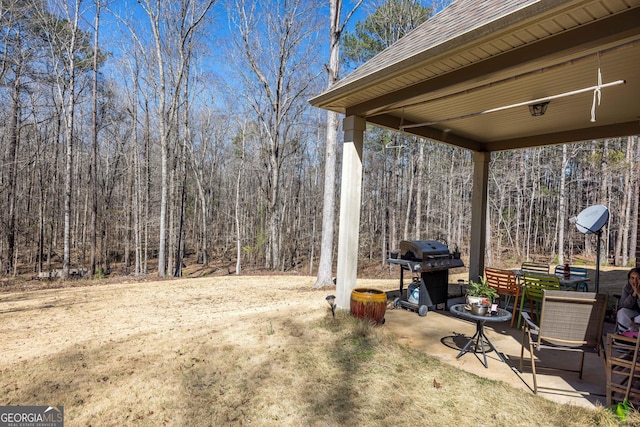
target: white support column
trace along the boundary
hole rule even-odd
[[[469,270],[469,280],[477,281],[484,271],[486,240],[487,214],[487,200],[488,182],[489,164],[491,157],[491,152],[473,152],[473,159],[474,163],[473,180],[472,207],[471,231]]]
[[[341,190],[338,245],[336,307],[343,309],[350,309],[351,291],[355,288],[357,272],[362,180],[362,156],[364,132],[367,123],[362,117],[354,116],[348,116],[343,120],[344,137],[343,156],[341,182]]]

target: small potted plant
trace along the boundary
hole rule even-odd
[[[488,307],[491,303],[499,298],[499,295],[495,289],[489,285],[486,279],[482,276],[481,276],[478,283],[470,279],[467,291],[467,304],[472,306],[476,304]]]

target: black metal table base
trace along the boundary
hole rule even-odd
[[[489,347],[489,351],[493,350],[499,357],[502,362],[506,363],[506,361],[501,354],[495,347],[484,333],[484,321],[476,321],[476,331],[474,335],[473,335],[455,358],[459,358],[466,353],[470,352],[469,348],[475,339],[474,354],[478,348],[478,344],[480,344],[484,360],[484,364],[485,368],[488,368],[488,364],[486,355],[485,342]]]
[[[484,367],[488,368],[485,344],[489,346],[489,351],[494,350],[502,362],[507,363],[501,353],[500,354],[485,334],[484,329],[485,322],[505,322],[511,319],[512,315],[507,311],[497,307],[497,312],[492,315],[475,315],[466,310],[466,304],[456,304],[451,307],[450,311],[457,316],[468,320],[472,320],[476,322],[476,332],[473,336],[462,349],[456,358],[460,357],[464,354],[470,351],[469,348],[475,340],[474,353],[477,353],[478,348],[481,348],[484,360]]]

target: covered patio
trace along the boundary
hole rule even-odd
[[[311,101],[314,106],[345,114],[338,253],[336,306],[349,308],[350,294],[356,283],[361,195],[363,138],[367,123],[426,138],[470,150],[474,160],[469,279],[476,280],[484,271],[488,175],[491,152],[639,134],[640,128],[640,0],[458,0]]]
[[[519,360],[521,348],[521,331],[509,326],[509,322],[491,324],[488,328],[488,336],[505,360],[501,361],[498,354],[492,350],[487,353],[488,367],[483,366],[481,354],[470,352],[457,359],[460,349],[474,332],[473,323],[451,315],[448,311],[442,310],[433,311],[428,314],[428,327],[416,322],[417,315],[401,309],[391,309],[386,312],[386,322],[384,328],[396,337],[399,342],[437,358],[447,364],[487,379],[504,382],[515,388],[526,390],[533,393],[533,376],[530,365],[528,349],[524,354],[525,361],[523,370],[519,371]],[[567,371],[539,369],[537,377],[539,389],[538,395],[558,403],[587,407],[606,406],[606,374],[602,357],[596,354],[586,354],[584,376],[580,379],[576,373]],[[550,354],[538,354],[538,364],[566,369],[575,369],[578,364],[578,355],[565,352],[554,352]],[[426,382],[434,380],[427,377]]]

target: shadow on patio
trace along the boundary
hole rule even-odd
[[[475,332],[476,328],[475,323],[455,317],[448,310],[440,309],[428,312],[427,316],[421,317],[416,313],[407,310],[387,308],[384,328],[398,337],[399,341],[440,359],[444,362],[485,378],[502,381],[514,387],[525,389],[533,393],[533,380],[529,360],[529,351],[525,348],[525,362],[522,373],[519,369],[522,331],[518,329],[509,327],[509,322],[485,324],[485,331],[489,339],[507,362],[503,363],[494,351],[487,352],[488,368],[482,364],[482,354],[470,352],[456,358],[461,349]],[[585,357],[583,378],[579,380],[577,372],[538,369],[538,395],[560,403],[565,403],[589,407],[606,405],[606,377],[603,357],[587,353]],[[576,369],[579,364],[579,355],[568,352],[547,351],[537,354],[537,366],[565,367]],[[604,330],[606,334],[614,329],[612,324],[605,323]],[[449,306],[457,303],[450,300]]]

